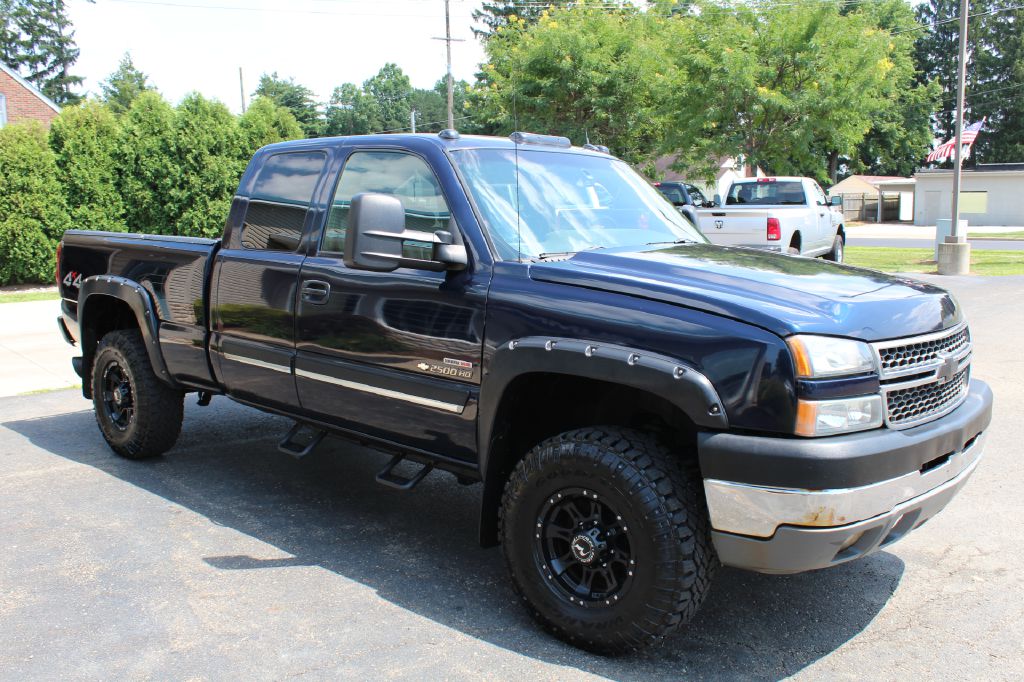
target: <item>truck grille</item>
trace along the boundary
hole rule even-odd
[[[879,347],[879,356],[881,369],[884,374],[891,370],[909,370],[934,361],[942,355],[956,355],[970,344],[969,328],[962,326],[956,331],[948,335],[922,341],[904,342],[897,345]]]
[[[891,390],[887,392],[887,420],[890,426],[901,426],[905,424],[922,422],[933,416],[938,416],[945,413],[961,402],[966,397],[969,383],[969,366],[961,371],[951,380],[944,383],[933,382],[910,388]]]
[[[872,344],[878,358],[882,391],[886,406],[886,424],[893,428],[906,428],[939,418],[959,406],[968,394],[972,345],[970,332],[965,322],[956,327],[939,333]]]

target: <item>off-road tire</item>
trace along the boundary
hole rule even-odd
[[[842,234],[837,234],[834,239],[831,250],[823,256],[823,259],[838,263],[843,263],[845,247],[845,240]]]
[[[570,431],[546,440],[535,447],[516,465],[505,487],[499,514],[499,532],[506,563],[516,592],[532,616],[551,634],[576,646],[605,655],[628,653],[659,641],[692,618],[704,600],[718,563],[710,538],[708,517],[696,465],[671,452],[649,433],[612,427],[596,427]],[[558,579],[550,577],[551,563],[546,563],[539,531],[544,511],[561,491],[582,490],[618,513],[635,560],[634,570],[619,597],[606,606],[603,600],[573,603],[558,587]]]
[[[99,342],[92,367],[92,390],[95,416],[102,435],[115,453],[129,459],[144,459],[161,455],[174,445],[179,435],[183,418],[183,393],[168,386],[155,375],[140,332],[136,330],[118,330],[107,333]],[[113,412],[108,408],[111,393],[106,384],[111,372],[118,372],[128,386],[132,409],[131,414],[123,417],[125,411]],[[124,423],[119,425],[115,414],[121,414]]]

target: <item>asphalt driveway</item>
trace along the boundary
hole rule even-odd
[[[372,478],[386,457],[333,439],[304,460],[293,460],[273,448],[288,423],[218,398],[207,409],[189,404],[180,443],[162,459],[141,463],[119,460],[105,448],[87,404],[75,390],[0,399],[0,679],[265,679],[410,678],[567,679],[592,675],[618,679],[824,678],[833,679],[1014,679],[1024,665],[1024,465],[1021,458],[1024,361],[1016,345],[1024,323],[1024,277],[941,279],[958,293],[971,321],[976,345],[975,375],[992,383],[997,403],[986,456],[973,480],[943,513],[901,542],[859,562],[801,576],[771,577],[723,569],[699,618],[660,648],[622,659],[595,658],[541,634],[512,597],[498,550],[482,550],[475,544],[478,486],[462,487],[448,474],[436,473],[410,494],[377,487]]]

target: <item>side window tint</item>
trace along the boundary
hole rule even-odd
[[[266,250],[295,251],[300,242],[304,220],[318,180],[326,163],[326,155],[321,152],[304,152],[300,153],[283,153],[272,156],[266,161],[255,181],[241,232],[241,243],[244,248]]]
[[[349,211],[352,197],[360,193],[369,192],[392,195],[400,200],[405,210],[407,229],[428,232],[449,229],[450,214],[439,184],[429,166],[420,158],[406,153],[385,151],[353,152],[346,162],[335,191],[320,251],[338,254],[343,253]],[[406,242],[406,257],[430,259],[431,245]]]

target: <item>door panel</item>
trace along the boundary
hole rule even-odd
[[[301,268],[299,288],[304,290],[316,282],[315,291],[328,291],[324,298],[301,296],[297,307],[296,368],[299,397],[303,410],[352,430],[443,455],[468,460],[474,459],[476,406],[480,380],[486,283],[475,278],[471,268],[461,272],[439,273],[402,268],[386,274],[345,268],[342,257],[351,197],[364,191],[391,194],[403,202],[408,228],[425,231],[447,230],[458,235],[440,186],[426,162],[414,154],[381,150],[356,150],[345,163],[331,205],[320,255],[308,257]]]
[[[239,198],[245,208],[231,214],[244,216],[230,227],[227,242],[216,257],[212,281],[211,314],[212,335],[211,352],[219,380],[229,395],[260,404],[291,410],[300,407],[293,372],[295,315],[299,272],[305,256],[300,250],[302,237],[314,228],[319,213],[311,203],[326,166],[327,153],[315,150],[272,154],[262,160],[262,167],[254,179],[251,198]]]

